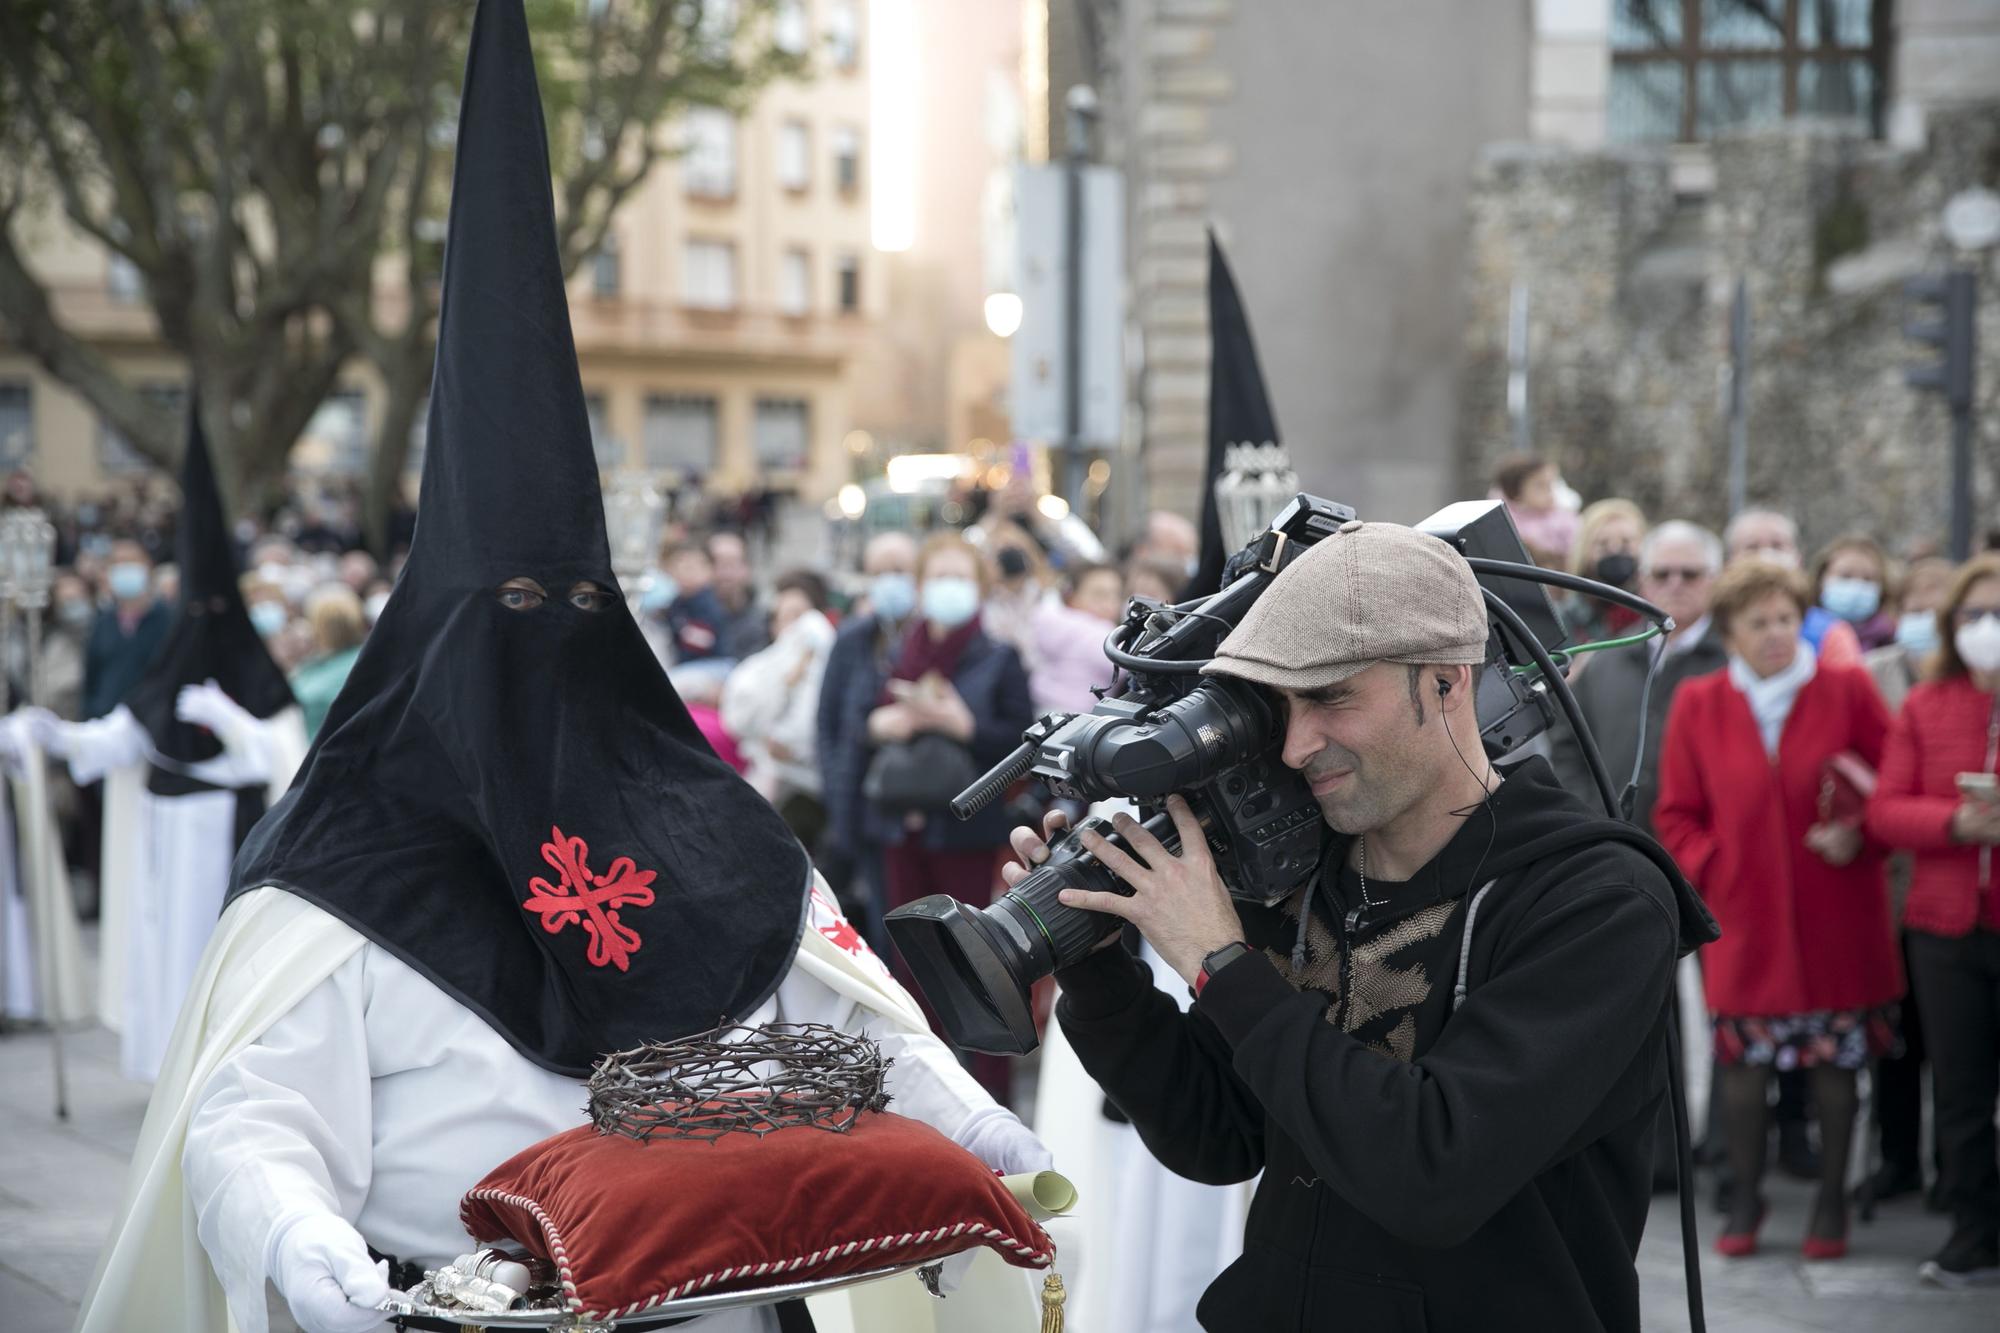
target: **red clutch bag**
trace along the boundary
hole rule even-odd
[[[1860,755],[1852,751],[1841,751],[1825,759],[1821,766],[1818,800],[1819,816],[1822,821],[1857,828],[1863,823],[1867,803],[1876,786],[1877,773]]]

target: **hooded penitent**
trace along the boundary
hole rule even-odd
[[[1203,596],[1219,590],[1225,562],[1233,552],[1225,549],[1214,485],[1224,468],[1225,450],[1231,445],[1281,442],[1250,328],[1233,276],[1212,230],[1209,236],[1208,298],[1212,355],[1208,419],[1208,445],[1204,486],[1199,565],[1183,596]]]
[[[462,101],[418,526],[406,567],[291,791],[255,830],[238,859],[231,895],[274,882],[344,919],[485,1018],[525,1056],[556,1072],[582,1075],[601,1053],[741,1019],[773,993],[794,959],[808,897],[810,863],[777,814],[706,745],[615,591],[605,522],[556,247],[546,136],[521,0],[483,0],[475,17]],[[501,591],[504,582],[531,578],[546,595]]]
[[[191,406],[181,482],[183,503],[177,538],[181,593],[178,610],[158,653],[122,701],[147,733],[156,759],[148,774],[148,788],[161,796],[215,790],[179,768],[217,757],[222,745],[208,730],[177,719],[177,697],[184,686],[214,680],[231,699],[256,717],[267,718],[295,703],[285,678],[249,618],[239,585],[240,573],[210,460],[197,402]],[[238,795],[251,820],[262,811],[262,784]]]

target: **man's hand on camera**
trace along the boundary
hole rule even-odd
[[[1241,922],[1211,857],[1199,824],[1183,797],[1168,797],[1167,808],[1179,831],[1183,852],[1176,857],[1128,814],[1113,816],[1113,827],[1138,856],[1129,855],[1088,829],[1079,835],[1084,846],[1134,892],[1129,896],[1065,888],[1059,898],[1066,906],[1111,914],[1133,923],[1177,973],[1191,984],[1208,954],[1243,937]],[[1023,827],[1012,834],[1012,847],[1027,865],[1037,865],[1047,858],[1046,844]],[[1068,822],[1057,813],[1045,821],[1045,835],[1053,838]],[[1003,877],[1010,886],[1028,873],[1021,865],[1011,864],[1003,869]]]

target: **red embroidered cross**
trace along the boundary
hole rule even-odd
[[[552,934],[580,921],[591,939],[586,956],[593,966],[614,966],[621,971],[628,970],[630,957],[642,944],[637,932],[619,921],[618,908],[650,906],[654,901],[654,871],[639,871],[631,857],[618,857],[604,876],[594,876],[587,866],[588,847],[582,838],[566,838],[557,827],[551,829],[551,840],[540,848],[544,859],[561,875],[560,888],[537,876],[530,880],[531,897],[522,904],[525,909],[540,916],[545,930]]]

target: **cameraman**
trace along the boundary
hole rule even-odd
[[[1057,1013],[1075,1052],[1163,1163],[1188,1178],[1221,1185],[1264,1173],[1248,1218],[1243,1255],[1208,1288],[1197,1311],[1204,1329],[1638,1329],[1636,1254],[1649,1203],[1653,1125],[1666,1088],[1666,1008],[1677,953],[1713,936],[1713,925],[1663,852],[1628,826],[1602,818],[1559,787],[1542,758],[1497,771],[1485,759],[1473,705],[1488,626],[1471,568],[1443,542],[1400,525],[1350,523],[1297,558],[1250,609],[1207,668],[1273,689],[1287,710],[1282,759],[1309,781],[1331,832],[1318,876],[1296,899],[1263,907],[1232,901],[1186,802],[1169,798],[1183,850],[1175,856],[1125,815],[1115,821],[1137,858],[1088,833],[1084,843],[1132,889],[1131,897],[1066,889],[1061,901],[1133,923],[1198,995],[1184,1016],[1127,951],[1106,947],[1058,974],[1064,991]],[[1472,931],[1462,1009],[1452,1006],[1470,900],[1489,882]],[[1047,858],[1044,841],[1020,827],[1012,845],[1027,865]]]

